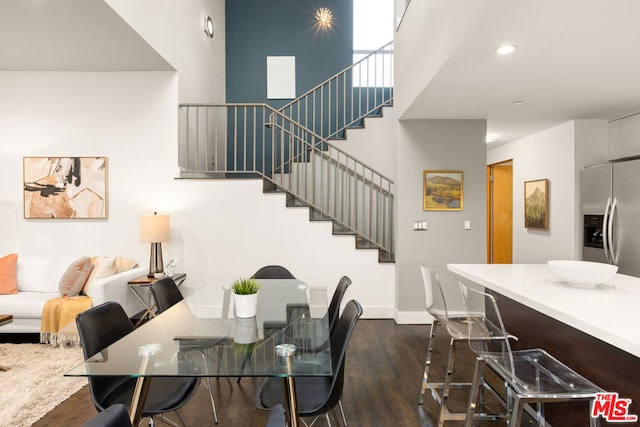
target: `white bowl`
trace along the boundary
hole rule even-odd
[[[618,267],[614,265],[603,263],[585,261],[567,260],[554,260],[546,262],[551,272],[560,279],[567,282],[567,284],[582,287],[594,287],[599,284],[602,284],[608,281],[616,274]]]

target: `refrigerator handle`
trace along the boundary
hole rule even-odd
[[[603,238],[603,245],[605,256],[606,262],[610,264],[613,262],[609,254],[609,242],[608,237],[609,235],[608,228],[609,210],[611,206],[611,198],[608,198],[604,213],[603,224],[602,228]]]
[[[618,259],[619,254],[615,254],[613,238],[613,227],[614,217],[617,206],[617,199],[614,197],[610,212],[609,219],[607,226],[608,230],[607,229],[607,234],[609,250],[611,254],[611,264],[617,265]]]

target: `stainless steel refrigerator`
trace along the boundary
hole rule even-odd
[[[620,273],[640,277],[640,159],[587,167],[582,170],[582,203],[584,219],[583,260],[602,262],[618,265]]]

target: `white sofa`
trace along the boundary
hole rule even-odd
[[[0,314],[13,314],[13,322],[0,326],[0,334],[9,333],[40,333],[43,306],[47,300],[60,297],[59,286],[60,279],[71,263],[75,261],[78,257],[41,257],[19,256],[17,263],[17,280],[18,290],[17,294],[0,295]],[[136,267],[130,270],[97,279],[85,291],[92,299],[92,304],[95,306],[107,301],[115,301],[121,304],[130,317],[143,310],[143,306],[129,288],[128,281],[146,274],[148,269],[141,267]]]

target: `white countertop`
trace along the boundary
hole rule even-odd
[[[587,289],[569,286],[551,273],[546,264],[449,264],[447,269],[463,278],[481,285],[586,333],[640,358],[640,278],[617,274],[606,284]]]

